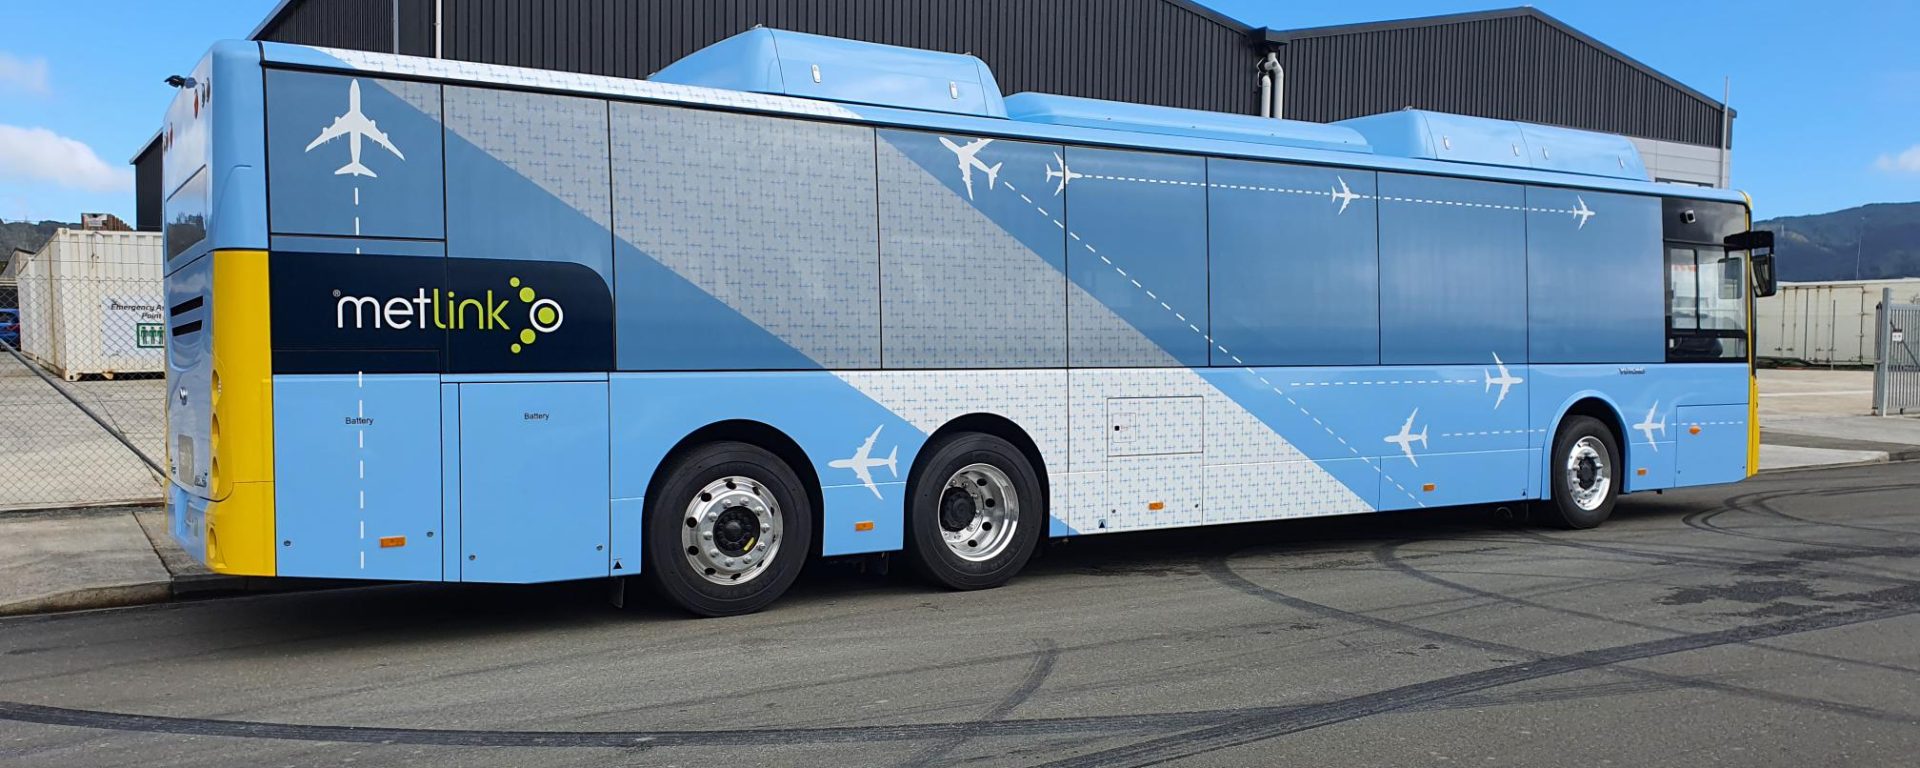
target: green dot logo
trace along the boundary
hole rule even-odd
[[[509,286],[517,289],[517,296],[521,303],[528,305],[527,314],[529,327],[521,329],[517,335],[517,340],[509,347],[513,353],[518,354],[527,346],[534,344],[541,335],[548,334],[558,330],[564,321],[564,311],[559,303],[551,298],[540,298],[532,287],[524,285],[517,276],[509,279]]]

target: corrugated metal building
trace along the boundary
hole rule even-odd
[[[1281,69],[1283,116],[1327,122],[1410,107],[1610,132],[1633,137],[1656,180],[1726,186],[1726,163],[1721,147],[1730,135],[1721,104],[1531,7],[1290,31],[1251,27],[1188,0],[472,0],[283,0],[253,33],[254,39],[425,56],[642,79],[684,55],[756,25],[927,49],[972,53],[990,65],[1005,93],[1032,91],[1226,112],[1263,114],[1260,65],[1271,53]],[[159,228],[158,184],[137,182],[139,227]],[[144,151],[134,160],[138,179],[159,179],[159,152]]]

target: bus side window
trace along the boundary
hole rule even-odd
[[[1668,358],[1672,361],[1744,360],[1746,355],[1745,268],[1743,258],[1728,255],[1721,247],[1669,244],[1667,251],[1668,277]]]

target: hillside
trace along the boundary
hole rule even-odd
[[[0,222],[0,257],[5,257],[11,254],[14,249],[37,251],[52,235],[56,230],[63,227],[76,228],[80,225],[49,220],[36,223],[15,221]]]
[[[1779,280],[1786,281],[1812,281],[1920,277],[1920,202],[1873,204],[1824,214],[1784,217],[1757,222],[1754,227],[1775,231]],[[1858,257],[1858,271],[1856,276],[1856,253]]]

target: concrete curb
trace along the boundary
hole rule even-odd
[[[4,604],[0,604],[0,617],[123,607],[168,602],[174,595],[172,582],[150,582],[146,583],[76,589]]]
[[[1911,460],[1913,459],[1892,459],[1884,455],[1879,458],[1861,461],[1831,463],[1827,464],[1812,464],[1786,467],[1764,468],[1757,471],[1755,475],[1760,475],[1793,472],[1812,471],[1841,468],[1874,466]]]

